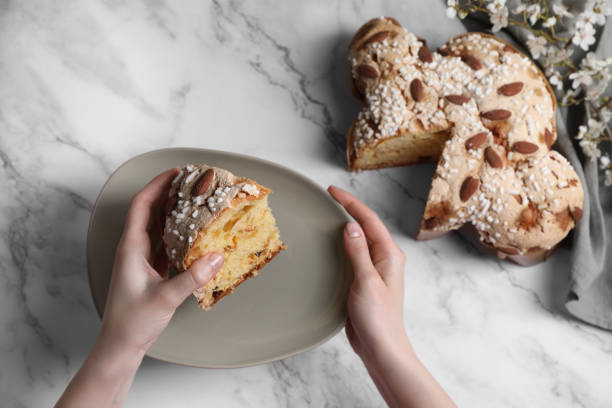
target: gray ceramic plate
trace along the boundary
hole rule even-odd
[[[131,197],[157,174],[169,168],[189,163],[204,163],[228,169],[236,175],[250,177],[275,191],[270,197],[270,205],[278,223],[282,239],[288,246],[254,278],[248,280],[208,312],[201,311],[191,296],[180,306],[166,329],[149,350],[147,355],[165,361],[195,366],[217,368],[240,367],[273,361],[311,349],[334,336],[344,325],[346,318],[346,301],[352,273],[341,248],[341,229],[350,217],[318,185],[296,172],[268,161],[226,152],[188,148],[177,148],[149,152],[129,160],[116,170],[101,190],[91,216],[87,242],[87,262],[90,288],[99,315],[103,312],[115,252]]]

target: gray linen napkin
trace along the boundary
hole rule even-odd
[[[577,230],[575,236],[571,270],[571,288],[566,301],[566,307],[571,314],[584,321],[612,331],[612,243],[610,239],[610,233],[612,229],[612,186],[603,186],[598,169],[598,163],[594,160],[585,159],[583,168],[586,181],[585,190],[585,208],[589,199],[588,208],[589,212]],[[599,58],[612,57],[612,29],[608,20],[599,41],[596,53]],[[612,150],[607,143],[607,150]]]
[[[557,112],[557,122],[558,136],[555,148],[565,155],[575,169],[583,184],[585,196],[583,217],[573,234],[573,239],[569,288],[566,301],[566,310],[580,320],[612,331],[612,243],[609,236],[612,231],[612,187],[605,187],[601,181],[597,161],[584,157],[573,139],[579,125],[585,122],[586,117],[582,108],[566,108],[560,107]],[[598,31],[598,40],[595,48],[598,58],[612,57],[612,32],[609,19],[604,29]],[[527,30],[513,27],[501,30],[496,35],[526,51]],[[486,16],[471,15],[462,21],[468,31],[488,31],[490,25]],[[582,10],[583,2],[573,2],[572,10]],[[507,5],[511,9],[515,7],[517,2],[510,0]],[[585,54],[577,51],[574,56],[577,60]],[[612,150],[607,143],[606,149]]]

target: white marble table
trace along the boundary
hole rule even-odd
[[[3,407],[43,407],[54,403],[94,342],[99,324],[89,293],[85,264],[85,242],[89,215],[97,193],[110,173],[122,162],[139,153],[168,146],[195,146],[247,153],[294,168],[323,185],[333,183],[347,188],[378,211],[407,255],[405,317],[407,329],[417,353],[461,407],[600,407],[612,405],[612,334],[577,323],[561,311],[567,283],[568,248],[560,248],[548,262],[533,268],[522,268],[486,257],[456,234],[429,243],[416,243],[413,238],[434,166],[428,165],[351,175],[344,170],[344,133],[358,110],[348,91],[346,52],[348,40],[361,23],[376,15],[392,15],[435,47],[464,29],[458,21],[445,20],[442,2],[405,0],[377,6],[361,1],[278,2],[116,1],[40,1],[0,2],[0,178],[3,192],[0,196],[0,399]],[[245,369],[209,370],[182,367],[145,359],[128,398],[127,406],[288,407],[368,407],[385,405],[342,332],[320,348],[279,362]]]

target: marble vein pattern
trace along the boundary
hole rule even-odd
[[[471,241],[455,233],[435,241],[418,243],[413,240],[433,171],[432,164],[350,175],[345,169],[344,135],[358,108],[348,89],[347,43],[355,30],[371,16],[392,15],[435,48],[447,38],[464,30],[459,22],[445,19],[443,2],[407,0],[399,1],[172,1],[166,0],[0,1],[0,210],[0,397],[3,407],[48,407],[57,399],[95,340],[99,324],[89,293],[85,262],[85,242],[89,217],[98,192],[112,171],[130,157],[149,150],[179,145],[234,151],[268,159],[297,170],[324,186],[333,183],[348,189],[378,212],[406,254],[405,324],[417,353],[461,407],[604,407],[612,405],[612,335],[569,319],[562,308],[567,285],[568,242],[545,263],[527,269],[486,257]],[[145,358],[128,398],[127,406],[377,407],[385,405],[342,332],[319,348],[275,363],[243,369],[209,370],[181,367]]]

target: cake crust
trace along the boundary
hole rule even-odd
[[[234,207],[242,201],[253,201],[263,199],[272,191],[247,178],[238,178],[228,171],[223,169],[205,165],[195,165],[189,164],[181,169],[179,173],[173,181],[169,193],[166,222],[163,238],[171,265],[180,273],[190,266],[187,262],[189,252],[200,233],[205,230],[228,209]]]
[[[228,266],[228,257],[221,270],[206,286],[193,291],[201,309],[208,310],[222,298],[232,293],[234,289],[272,260],[286,246],[280,241],[274,219],[267,204],[267,197],[272,191],[249,178],[238,178],[226,170],[206,165],[190,165],[182,168],[178,176],[173,180],[169,194],[166,222],[163,237],[169,262],[178,274],[187,269],[207,251],[214,250],[223,252],[235,260],[233,268]],[[238,237],[253,237],[260,236],[258,244],[252,243],[247,252],[234,256],[233,252],[238,248]],[[238,224],[247,213],[252,221],[260,224],[266,222],[265,226],[254,224],[249,221],[245,224]],[[257,256],[250,253],[253,249],[252,245],[256,245]],[[257,208],[259,212],[248,212]],[[262,219],[253,220],[257,215]],[[257,231],[267,231],[262,235]]]

